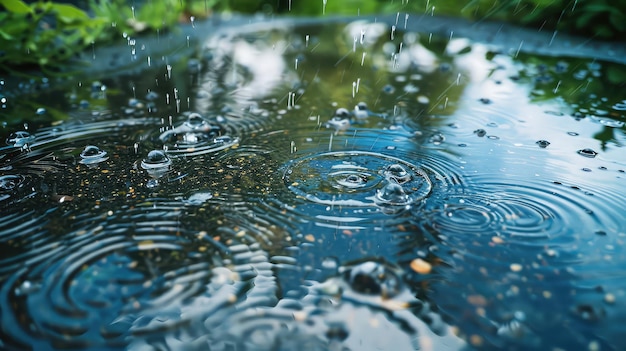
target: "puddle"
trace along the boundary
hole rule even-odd
[[[243,24],[193,38],[202,41],[201,48],[151,59],[119,74],[84,76],[57,82],[46,80],[44,88],[18,93],[21,87],[4,83],[0,156],[0,347],[8,349],[197,350],[201,349],[282,350],[298,348],[314,350],[379,349],[411,350],[534,349],[620,349],[626,285],[622,282],[626,228],[623,216],[626,171],[623,82],[626,69],[617,59],[568,56],[568,44],[555,40],[555,55],[547,56],[530,41],[516,51],[502,45],[500,36],[488,41],[427,29],[416,17],[405,24],[372,19]]]

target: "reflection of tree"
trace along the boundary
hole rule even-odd
[[[614,144],[618,147],[624,146],[618,142],[618,138],[615,134],[617,128],[610,127],[608,126],[604,126],[601,131],[593,135],[593,137],[601,142],[601,147],[602,151],[606,151],[608,146],[607,144],[610,142]]]

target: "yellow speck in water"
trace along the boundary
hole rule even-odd
[[[474,334],[470,336],[470,344],[477,347],[482,346],[483,342],[483,340],[481,336]]]
[[[522,264],[514,263],[510,265],[510,270],[514,272],[518,272],[522,270],[523,268]]]
[[[491,238],[492,242],[497,243],[495,244],[500,244],[504,243],[504,241],[501,237],[495,236]]]
[[[306,318],[306,313],[302,311],[297,311],[293,313],[294,320],[299,321],[304,321]]]
[[[599,351],[600,349],[600,345],[598,341],[591,341],[588,346],[589,351]]]
[[[315,238],[313,234],[308,234],[304,236],[305,240],[306,240],[310,242],[314,242],[315,240]]]
[[[198,251],[201,252],[205,252],[207,249],[207,247],[205,246],[200,246],[199,248],[198,246]]]
[[[145,240],[140,242],[139,241],[138,246],[139,250],[146,250],[152,248],[154,244],[154,241],[152,240]]]
[[[547,299],[550,299],[552,297],[552,293],[549,291],[546,290],[542,292],[543,297]]]
[[[614,294],[610,293],[607,293],[604,297],[604,301],[609,304],[611,304],[615,303],[616,298]]]
[[[424,260],[420,258],[415,258],[417,259],[412,260],[410,264],[411,269],[420,274],[426,274],[430,273],[432,269],[432,265]]]

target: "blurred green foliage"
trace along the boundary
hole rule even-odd
[[[566,32],[604,39],[623,40],[626,36],[626,0],[414,0],[408,1],[391,1],[384,10],[406,11],[428,13],[451,16],[459,16],[474,20],[500,20],[546,30],[561,30]]]
[[[47,0],[40,0],[30,3],[20,0],[0,0],[0,71],[13,69],[20,66],[37,66],[48,70],[56,68],[97,41],[102,42],[125,33],[130,35],[145,31],[170,28],[181,22],[189,21],[191,17],[202,18],[217,12],[232,12],[314,16],[327,15],[353,15],[379,13],[410,12],[463,17],[474,20],[502,20],[548,30],[560,30],[605,39],[623,39],[626,34],[626,0],[135,0],[85,0],[86,6],[82,9],[73,5]]]
[[[92,18],[87,13],[73,5],[49,2],[39,2],[27,4],[19,0],[0,0],[0,8],[4,7],[5,11],[0,11],[0,68],[21,65],[37,65],[44,67],[65,61],[91,44],[100,37],[105,28],[105,18]]]

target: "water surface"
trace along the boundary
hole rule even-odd
[[[345,350],[349,349],[440,350],[502,349],[521,350],[623,349],[625,236],[624,197],[626,96],[622,92],[625,66],[589,57],[543,56],[436,31],[414,30],[400,15],[398,22],[369,19],[247,25],[199,35],[203,43],[197,52],[191,47],[139,62],[131,56],[132,69],[116,74],[82,76],[61,80],[35,80],[18,86],[2,85],[4,122],[0,152],[0,345],[3,349],[196,350]]]

